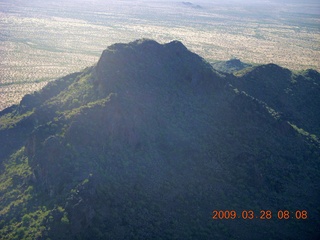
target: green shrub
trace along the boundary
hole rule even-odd
[[[65,212],[63,217],[61,219],[61,223],[64,224],[69,224],[69,220],[67,216],[67,213]]]

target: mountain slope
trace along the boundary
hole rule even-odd
[[[308,70],[296,73],[294,73],[289,70],[273,64],[269,64],[255,67],[250,71],[244,74],[232,82],[234,86],[263,101],[283,116],[281,118],[293,123],[313,135],[320,136],[320,130],[319,125],[320,113],[319,109],[320,101],[320,74],[314,70]]]
[[[151,40],[139,40],[126,44],[114,44],[104,51],[97,65],[51,83],[38,93],[24,97],[20,104],[0,112],[1,175],[0,196],[0,239],[132,239],[255,239],[267,236],[271,239],[316,239],[319,233],[317,227],[319,223],[319,146],[316,138],[311,138],[277,112],[276,104],[250,90],[246,84],[247,75],[237,77],[215,72],[208,63],[176,41],[166,44],[160,44]],[[254,210],[257,218],[262,210],[272,210],[274,215],[271,220],[252,219],[212,220],[212,210],[236,210],[240,218],[242,210]],[[294,212],[303,209],[308,210],[308,220],[278,220],[276,216],[278,210],[288,210]],[[310,129],[316,129],[314,122],[309,122]],[[267,71],[258,77],[269,78]],[[258,89],[261,82],[253,82]]]

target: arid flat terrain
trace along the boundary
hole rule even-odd
[[[40,89],[49,81],[92,65],[96,63],[102,51],[109,45],[119,42],[127,42],[140,38],[150,38],[162,43],[174,40],[182,41],[188,48],[210,61],[238,58],[245,62],[254,63],[268,63],[272,62],[285,67],[296,70],[311,68],[320,71],[320,23],[319,4],[282,4],[278,3],[246,4],[211,3],[207,1],[184,2],[168,1],[104,1],[94,0],[56,1],[52,2],[42,1],[9,1],[0,0],[0,110],[13,104],[18,103],[23,95]]]

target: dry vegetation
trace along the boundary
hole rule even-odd
[[[180,3],[131,1],[92,5],[83,6],[75,1],[68,3],[49,4],[41,3],[36,7],[30,3],[17,5],[0,1],[0,110],[19,101],[24,94],[40,89],[49,81],[63,75],[80,70],[95,63],[104,49],[109,45],[116,42],[128,42],[138,38],[151,38],[161,42],[165,42],[177,39],[183,42],[188,48],[211,61],[218,60],[227,60],[233,57],[239,58],[244,62],[267,63],[272,62],[293,69],[301,69],[312,68],[320,70],[319,52],[320,53],[319,15],[305,14],[296,14],[275,8],[258,11],[252,8],[203,4],[201,8],[194,8]]]

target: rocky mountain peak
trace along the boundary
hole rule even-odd
[[[179,41],[173,41],[166,44],[160,44],[153,40],[146,39],[142,39],[126,44],[115,44],[109,47],[103,52],[99,61],[96,67],[97,83],[100,87],[107,90],[107,92],[119,90],[116,85],[120,86],[119,82],[115,84],[115,81],[124,81],[128,84],[135,82],[140,84],[148,83],[165,84],[169,82],[173,83],[178,81],[183,84],[200,85],[205,83],[210,84],[216,83],[218,85],[218,77],[209,63],[199,56],[191,52]]]

